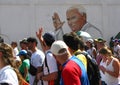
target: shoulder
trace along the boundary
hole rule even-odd
[[[6,82],[12,82],[10,83],[14,82],[14,83],[18,81],[17,76],[17,75],[13,69],[11,68],[7,68],[2,71],[2,75],[0,75],[0,80]]]
[[[41,56],[44,57],[45,56],[43,51],[39,50],[38,50],[32,55],[35,56],[39,56],[37,57]]]
[[[11,66],[6,66],[0,71],[2,75],[4,74],[5,75],[12,74],[16,74],[14,70]]]
[[[113,65],[119,65],[120,66],[119,60],[116,58],[111,59],[113,60]]]
[[[93,48],[91,49],[96,51],[96,48],[95,47],[91,47]]]
[[[30,62],[30,60],[29,59],[25,59],[22,64],[29,64]]]
[[[82,75],[82,71],[80,67],[79,68],[78,63],[77,65],[74,61],[70,60],[65,66],[62,71],[62,75],[65,79],[67,76],[67,80],[68,78],[71,79],[74,77],[74,78],[79,77]]]
[[[71,72],[75,70],[75,69],[79,70],[78,69],[80,70],[80,68],[76,62],[72,60],[68,60],[70,61],[65,65],[64,70],[65,71],[71,71]]]
[[[53,56],[52,52],[50,51],[46,51],[45,54],[47,56]]]
[[[41,50],[39,48],[36,52],[36,54],[43,54],[45,53]]]
[[[16,73],[13,68],[12,68],[5,70],[3,73],[7,76],[8,74],[8,76],[12,75],[13,76],[17,76]]]

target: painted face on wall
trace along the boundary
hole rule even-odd
[[[77,9],[71,9],[67,11],[66,14],[68,24],[72,31],[75,32],[80,31],[83,26],[86,22],[86,19],[84,15],[81,15]]]

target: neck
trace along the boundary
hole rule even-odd
[[[6,66],[3,61],[0,61],[0,69],[1,69]]]
[[[35,47],[32,51],[33,54],[36,50],[37,52],[37,47]]]
[[[62,56],[62,58],[60,62],[62,66],[70,57],[71,59],[71,56],[73,55],[70,54]],[[63,59],[63,57],[64,57],[64,58]]]

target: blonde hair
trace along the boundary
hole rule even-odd
[[[23,80],[23,79],[19,71],[18,71],[15,61],[16,63],[15,58],[13,52],[13,48],[11,47],[12,46],[6,43],[0,43],[0,52],[2,52],[2,58],[5,65],[11,65],[12,69],[13,68],[17,75],[19,83],[19,85],[21,85],[21,84]]]
[[[104,47],[100,49],[99,53],[105,55],[107,54],[108,55],[111,57],[112,56],[112,52],[108,47]]]

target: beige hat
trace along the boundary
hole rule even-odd
[[[52,45],[51,48],[51,52],[55,55],[61,55],[65,53],[66,53],[66,51],[62,53],[59,53],[60,50],[65,48],[66,50],[68,47],[65,43],[64,41],[58,40],[59,41],[55,41]]]

